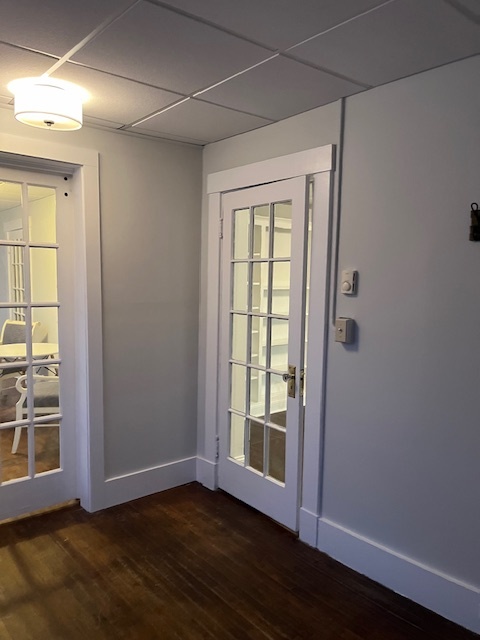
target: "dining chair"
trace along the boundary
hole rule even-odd
[[[3,325],[0,337],[0,344],[9,344],[26,343],[26,325],[25,321],[12,320],[6,319]],[[47,329],[38,321],[32,323],[32,342],[43,342],[47,336]]]
[[[59,380],[58,375],[39,375],[35,374],[32,376],[34,385],[33,394],[34,416],[57,414],[59,413]],[[27,375],[21,375],[16,382],[16,388],[20,393],[20,397],[16,404],[16,420],[24,420],[27,416]],[[14,455],[17,451],[23,426],[16,427],[11,451]],[[35,426],[53,426],[51,422],[43,424],[38,424]]]
[[[8,319],[4,322],[0,336],[0,345],[26,343],[26,325],[25,321],[12,320]],[[37,321],[32,323],[32,342],[43,342],[47,336],[47,329],[41,322]],[[19,373],[24,373],[24,368],[20,367],[18,368],[10,368],[0,369],[0,375],[11,376],[15,375]],[[14,362],[15,359],[4,358],[2,362]]]

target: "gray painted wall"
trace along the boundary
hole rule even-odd
[[[359,327],[357,344],[347,348],[334,342],[330,331],[328,352],[323,513],[330,520],[457,579],[480,586],[479,542],[480,538],[480,414],[478,406],[480,377],[480,284],[480,245],[468,242],[470,202],[480,199],[480,56],[381,87],[346,99],[346,112],[338,267],[359,269],[359,289],[357,298],[338,297],[337,315],[353,316]],[[339,142],[339,104],[324,107],[269,127],[205,147],[204,174],[324,144]],[[201,306],[200,343],[204,332],[204,310]]]
[[[16,122],[11,111],[0,109],[0,148],[2,133],[95,149],[100,152],[100,186],[101,208],[105,425],[105,461],[107,478],[196,455],[197,342],[198,330],[201,175],[201,151],[197,148],[112,133],[88,127],[73,133],[46,132],[26,127]]]
[[[328,367],[324,491],[324,512],[326,517],[454,577],[480,586],[480,415],[478,406],[480,377],[480,245],[468,241],[470,202],[480,199],[480,56],[382,87],[347,100],[346,113],[339,265],[360,269],[358,298],[339,296],[337,314],[355,317],[360,329],[357,347],[351,351],[331,341]]]

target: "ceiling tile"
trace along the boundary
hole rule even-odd
[[[446,4],[435,0],[397,0],[346,24],[291,49],[290,53],[300,58],[364,83],[378,85],[480,52],[480,28]]]
[[[111,15],[118,14],[121,10],[131,6],[134,0],[82,0],[78,2],[59,0],[1,0],[0,40],[52,54],[61,57],[99,25],[103,21]]]
[[[143,123],[138,128],[139,130],[154,131],[178,136],[204,142],[212,142],[269,124],[272,121],[196,100],[190,99]]]
[[[140,127],[136,127],[125,130],[128,132],[143,136],[144,137],[160,139],[165,140],[169,140],[175,142],[180,142],[190,144],[197,146],[204,146],[208,142],[203,140],[192,139],[167,133],[147,130]]]
[[[78,84],[87,90],[90,94],[90,98],[84,105],[84,114],[94,117],[127,124],[137,120],[181,99],[181,95],[165,91],[84,67],[70,63],[66,63],[59,68],[52,76]]]
[[[0,103],[3,104],[9,104],[11,103],[13,98],[12,96],[0,95]]]
[[[264,59],[270,55],[269,51],[218,30],[154,5],[143,2],[115,23],[77,53],[72,59],[97,69],[111,72],[124,77],[135,79],[166,89],[188,94],[206,87]]]
[[[287,58],[280,56],[199,95],[199,99],[230,107],[275,120],[279,120],[336,100],[342,97],[362,91],[362,87]]]
[[[124,124],[120,122],[115,122],[105,119],[97,118],[90,116],[84,114],[83,120],[85,125],[90,125],[102,127],[112,129],[119,129]]]
[[[0,93],[4,95],[9,95],[10,93],[7,88],[8,83],[14,79],[26,77],[34,77],[44,74],[56,61],[57,59],[27,51],[6,45],[0,43]]]
[[[455,8],[469,18],[473,20],[478,22],[480,19],[480,4],[479,0],[446,0],[451,6]]]
[[[367,10],[379,5],[386,0],[303,0],[292,2],[273,0],[203,0],[167,0],[168,4],[275,49],[283,49],[317,34]]]

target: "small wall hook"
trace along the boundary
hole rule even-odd
[[[478,203],[474,202],[471,205],[471,220],[469,240],[476,242],[480,241],[480,212]]]

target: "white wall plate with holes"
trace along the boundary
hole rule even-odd
[[[348,295],[352,295],[356,293],[357,285],[357,276],[358,272],[355,270],[343,270],[341,276],[341,283],[340,287],[343,294]]]

